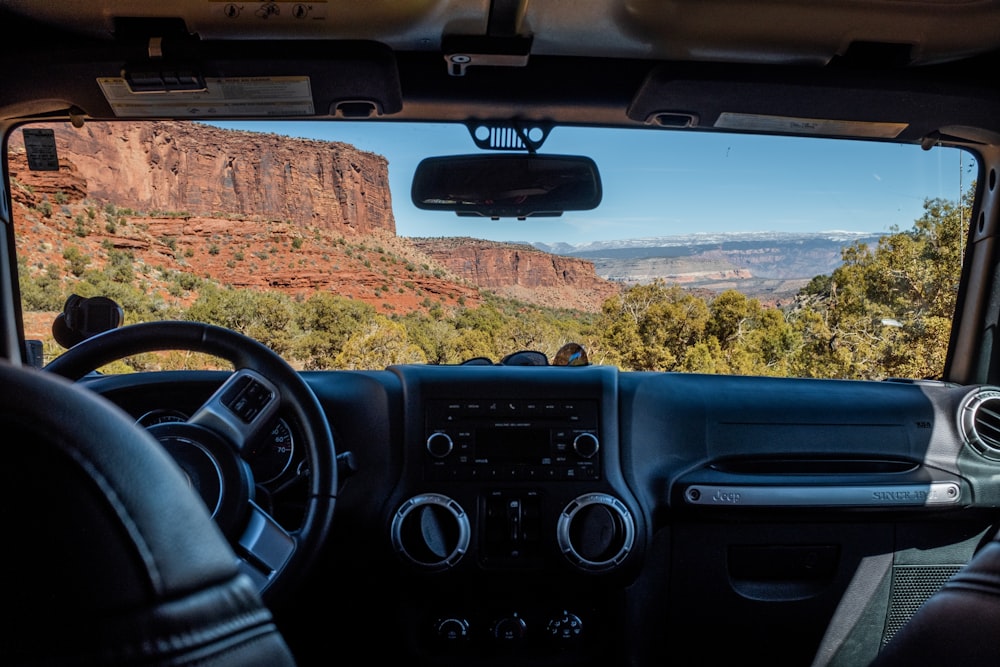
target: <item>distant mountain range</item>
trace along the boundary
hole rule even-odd
[[[568,243],[532,243],[534,247],[550,253],[581,258],[593,262],[597,275],[608,280],[629,284],[644,283],[658,278],[687,287],[717,291],[732,288],[768,301],[778,301],[792,296],[813,277],[830,273],[842,263],[842,249],[856,243],[875,245],[882,234],[839,231],[809,233],[767,232],[704,233],[572,244]]]

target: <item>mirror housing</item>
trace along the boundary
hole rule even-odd
[[[580,156],[504,153],[443,156],[424,159],[417,167],[411,189],[411,199],[418,209],[452,211],[461,216],[500,217],[560,216],[564,211],[590,210],[598,206],[602,198],[601,179],[595,162],[587,157]]]

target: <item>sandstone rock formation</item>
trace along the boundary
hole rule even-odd
[[[478,288],[544,306],[594,311],[620,287],[597,276],[590,261],[553,255],[526,246],[460,239],[408,239],[396,237],[386,158],[344,144],[221,129],[201,124],[158,122],[154,123],[88,123],[78,130],[68,126],[55,129],[61,169],[57,172],[29,171],[22,144],[12,140],[10,155],[17,232],[34,238],[18,240],[31,266],[64,265],[63,250],[72,244],[98,267],[107,248],[133,253],[135,261],[170,271],[189,272],[235,287],[274,289],[299,296],[322,290],[369,301],[385,312],[404,313],[438,304],[475,306],[480,300]],[[111,220],[103,211],[106,205],[114,213]]]
[[[61,158],[70,161],[86,179],[89,197],[144,211],[187,212],[198,216],[220,212],[290,221],[347,234],[369,234],[378,230],[395,232],[386,158],[342,143],[282,137],[272,134],[219,129],[208,125],[176,122],[134,123],[94,123],[75,129],[69,126],[58,126],[55,137]]]
[[[527,300],[526,295],[532,295],[531,300],[548,306],[591,310],[620,289],[617,285],[598,277],[591,261],[546,253],[525,245],[462,238],[458,239],[412,239],[414,246],[456,275],[471,283],[517,299]]]

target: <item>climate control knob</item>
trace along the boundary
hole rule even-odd
[[[583,634],[583,624],[579,616],[568,611],[563,611],[561,615],[553,618],[548,622],[547,630],[552,640],[561,644],[574,643],[580,640]]]
[[[502,618],[496,621],[493,627],[493,634],[495,639],[505,644],[518,643],[524,640],[527,629],[525,621],[516,613],[510,616]]]
[[[435,624],[435,631],[438,639],[443,642],[452,643],[461,642],[468,639],[469,631],[469,623],[465,618],[451,617],[438,619]]]

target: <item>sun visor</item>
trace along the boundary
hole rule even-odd
[[[195,117],[215,117],[329,116],[364,117],[396,113],[402,109],[401,89],[394,55],[387,46],[370,42],[322,42],[289,40],[285,42],[199,42],[190,54],[184,53],[175,58],[146,58],[125,63],[119,77],[99,77],[98,84],[116,117],[167,116],[172,118]]]
[[[44,76],[18,78],[14,102],[21,105],[53,97],[53,91],[83,115],[96,119],[135,118],[192,119],[289,117],[366,117],[398,113],[402,108],[402,95],[395,55],[381,42],[289,40],[280,42],[238,41],[196,41],[178,49],[163,49],[161,56],[151,57],[152,47],[104,43],[78,44],[64,52],[57,49],[38,54]],[[32,57],[26,57],[18,65],[21,75],[35,68]],[[81,57],[80,50],[94,52]]]
[[[635,121],[667,128],[692,128],[742,132],[833,137],[851,137],[884,140],[918,141],[948,125],[994,128],[999,124],[1000,104],[993,93],[984,93],[993,104],[968,105],[969,84],[933,77],[930,72],[900,77],[896,71],[891,81],[877,72],[860,72],[843,69],[787,68],[766,70],[761,68],[659,66],[652,70],[633,98],[627,113]]]

